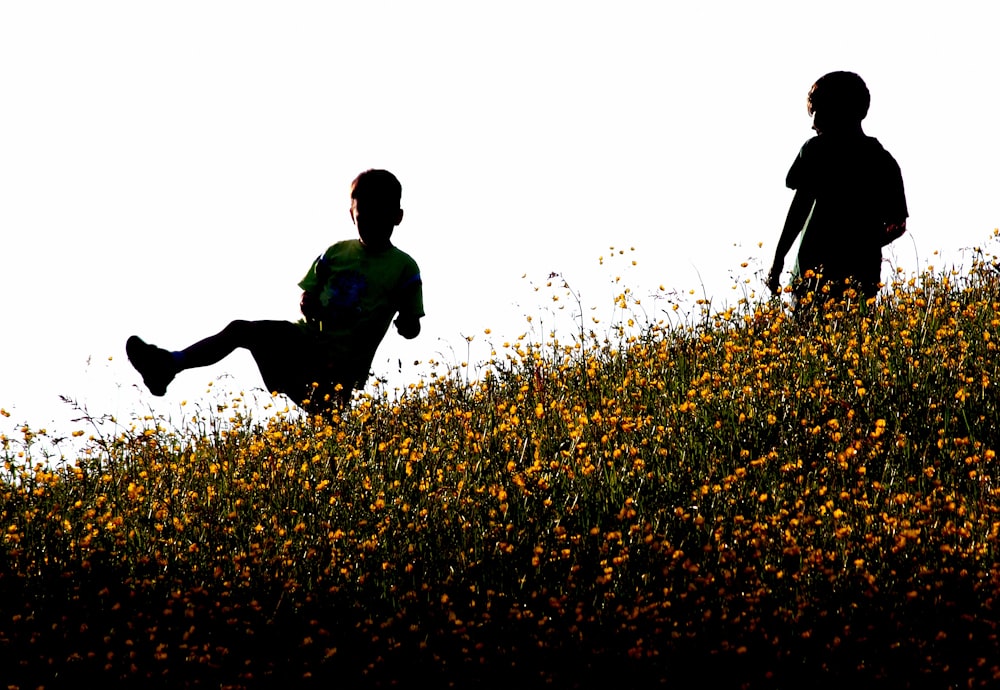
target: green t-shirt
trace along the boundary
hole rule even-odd
[[[423,317],[422,286],[418,265],[410,256],[393,246],[381,251],[371,251],[358,240],[345,240],[332,245],[313,264],[299,285],[304,291],[319,295],[322,312],[320,319],[300,322],[303,328],[320,336],[332,356],[362,376],[366,376],[378,346],[385,335],[396,313],[404,317]]]

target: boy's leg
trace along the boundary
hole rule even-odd
[[[173,354],[179,371],[187,369],[212,365],[220,361],[240,347],[249,348],[258,336],[253,324],[269,322],[256,322],[237,320],[228,324],[222,331],[201,340],[188,347]]]
[[[137,336],[133,335],[126,341],[126,355],[133,366],[141,375],[145,384],[152,394],[156,396],[164,396],[167,387],[177,372],[176,366],[172,353],[161,348],[146,343]]]
[[[221,331],[179,351],[173,352],[146,343],[136,336],[131,336],[125,345],[129,360],[140,374],[152,394],[159,396],[164,395],[169,384],[179,371],[216,364],[239,347],[247,348],[255,358],[268,390],[290,393],[290,388],[298,388],[294,374],[302,362],[301,343],[301,330],[293,323],[282,321],[248,321],[238,320],[230,323]]]
[[[211,365],[220,361],[238,348],[246,348],[254,358],[268,391],[283,393],[297,400],[303,394],[309,363],[312,359],[309,349],[309,339],[295,323],[269,320],[255,321],[236,320],[232,322],[218,333],[202,340],[174,354],[180,370]]]
[[[357,383],[356,377],[347,374],[331,363],[319,343],[294,323],[286,321],[248,321],[238,320],[230,323],[221,331],[177,352],[172,352],[145,343],[133,335],[126,345],[130,360],[143,377],[145,383],[154,395],[164,395],[167,386],[177,373],[187,369],[206,366],[219,362],[235,350],[242,347],[250,351],[257,365],[267,391],[288,395],[297,406],[309,397],[314,399],[313,406],[318,409],[344,405],[349,399],[353,388]],[[341,391],[335,390],[340,383]]]

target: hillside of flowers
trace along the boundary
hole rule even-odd
[[[930,271],[889,285],[873,303],[823,301],[794,313],[781,300],[740,299],[734,307],[589,331],[502,343],[478,377],[460,369],[425,378],[401,392],[365,394],[333,418],[305,417],[294,408],[260,419],[235,399],[180,423],[142,418],[115,434],[93,433],[84,452],[58,458],[39,450],[41,432],[26,426],[0,449],[0,678],[4,688],[75,687],[88,680],[109,687],[688,687],[693,681],[704,687],[993,687],[1000,682],[1000,449],[997,342],[1000,337],[1000,273],[982,256],[968,271]]]

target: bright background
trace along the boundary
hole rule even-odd
[[[405,218],[394,239],[422,265],[427,313],[421,338],[408,343],[391,331],[375,359],[376,372],[399,386],[427,374],[430,362],[482,361],[493,346],[544,323],[552,292],[532,292],[552,272],[562,273],[588,306],[604,309],[623,285],[640,295],[695,291],[721,305],[762,286],[757,274],[769,264],[792,193],[783,187],[785,172],[811,131],[804,98],[814,79],[837,68],[859,72],[874,97],[865,130],[882,141],[902,166],[911,214],[908,233],[885,256],[907,270],[968,260],[962,250],[985,242],[1000,221],[1000,139],[995,10],[992,2],[922,3],[870,0],[821,3],[721,0],[714,2],[452,2],[54,1],[0,2],[0,314],[0,406],[10,414],[0,425],[26,422],[67,432],[79,425],[60,394],[83,402],[93,414],[181,414],[181,402],[211,408],[220,390],[250,391],[262,385],[249,354],[240,351],[215,367],[183,373],[163,399],[151,398],[124,357],[124,339],[133,333],[174,350],[216,331],[233,318],[297,319],[300,280],[313,258],[334,241],[355,235],[348,216],[348,184],[366,167],[390,168],[403,181]],[[666,303],[647,301],[652,317]]]

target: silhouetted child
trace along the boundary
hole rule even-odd
[[[396,314],[395,325],[401,336],[410,339],[418,336],[423,311],[421,278],[417,264],[411,257],[390,243],[394,228],[402,221],[401,186],[396,177],[386,170],[367,170],[352,181],[350,214],[360,239],[337,242],[316,259],[299,285],[303,290],[300,306],[304,319],[294,323],[286,321],[233,321],[220,332],[179,351],[171,352],[131,336],[125,345],[128,357],[153,395],[164,396],[167,386],[180,371],[216,363],[238,348],[246,348],[253,355],[268,391],[286,394],[298,405],[310,400],[315,408],[324,409],[347,402],[353,389],[364,384],[377,348]]]
[[[807,111],[812,117],[816,135],[803,145],[786,178],[786,185],[795,191],[767,279],[768,288],[776,294],[781,293],[780,278],[785,256],[799,234],[804,232],[799,248],[792,286],[796,306],[811,292],[817,299],[842,298],[851,287],[865,300],[876,296],[880,284],[881,248],[904,234],[908,214],[901,174],[898,164],[876,139],[865,135],[861,124],[869,109],[870,94],[863,80],[855,73],[839,71],[824,75],[812,87],[807,98]]]

